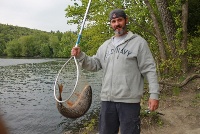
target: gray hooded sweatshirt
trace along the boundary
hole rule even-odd
[[[146,78],[149,84],[149,88],[150,98],[158,100],[159,90],[159,86],[157,78],[156,69],[156,65],[146,41],[140,36],[129,31],[127,35],[124,40],[124,41],[117,45],[113,44],[112,38],[104,42],[99,48],[95,56],[89,57],[82,51],[77,58],[81,66],[85,69],[90,71],[94,71],[103,70],[103,74],[101,95],[101,100],[104,101],[122,102],[129,103],[139,103],[143,94],[144,84],[144,78]]]

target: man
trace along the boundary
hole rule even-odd
[[[157,109],[159,103],[158,99],[159,91],[159,86],[157,81],[156,66],[153,58],[149,48],[146,41],[142,37],[127,30],[126,24],[128,23],[128,19],[124,11],[120,9],[116,9],[110,12],[109,18],[111,27],[114,31],[115,35],[108,40],[103,43],[99,48],[96,54],[92,57],[88,56],[77,47],[72,48],[71,55],[76,56],[80,63],[80,64],[84,69],[92,71],[97,71],[101,69],[103,70],[103,75],[101,95],[101,107],[99,123],[99,134],[117,134],[120,126],[120,134],[140,134],[140,101],[143,94],[144,82],[144,77],[148,80],[150,97],[148,102],[149,110],[153,111]]]

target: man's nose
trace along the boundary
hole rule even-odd
[[[116,21],[116,24],[119,25],[119,21]]]

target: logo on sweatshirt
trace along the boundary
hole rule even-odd
[[[125,55],[127,58],[132,52],[125,48],[116,47],[115,49],[111,49],[107,50],[105,57],[106,58],[107,58],[114,54],[119,54],[117,56],[118,58],[120,54]]]

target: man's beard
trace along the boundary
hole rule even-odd
[[[117,28],[121,28],[121,27],[118,26],[115,30],[114,28],[114,31],[115,35],[118,36],[123,35],[126,31],[126,24],[123,28],[122,26],[122,29],[119,31],[118,32]]]

